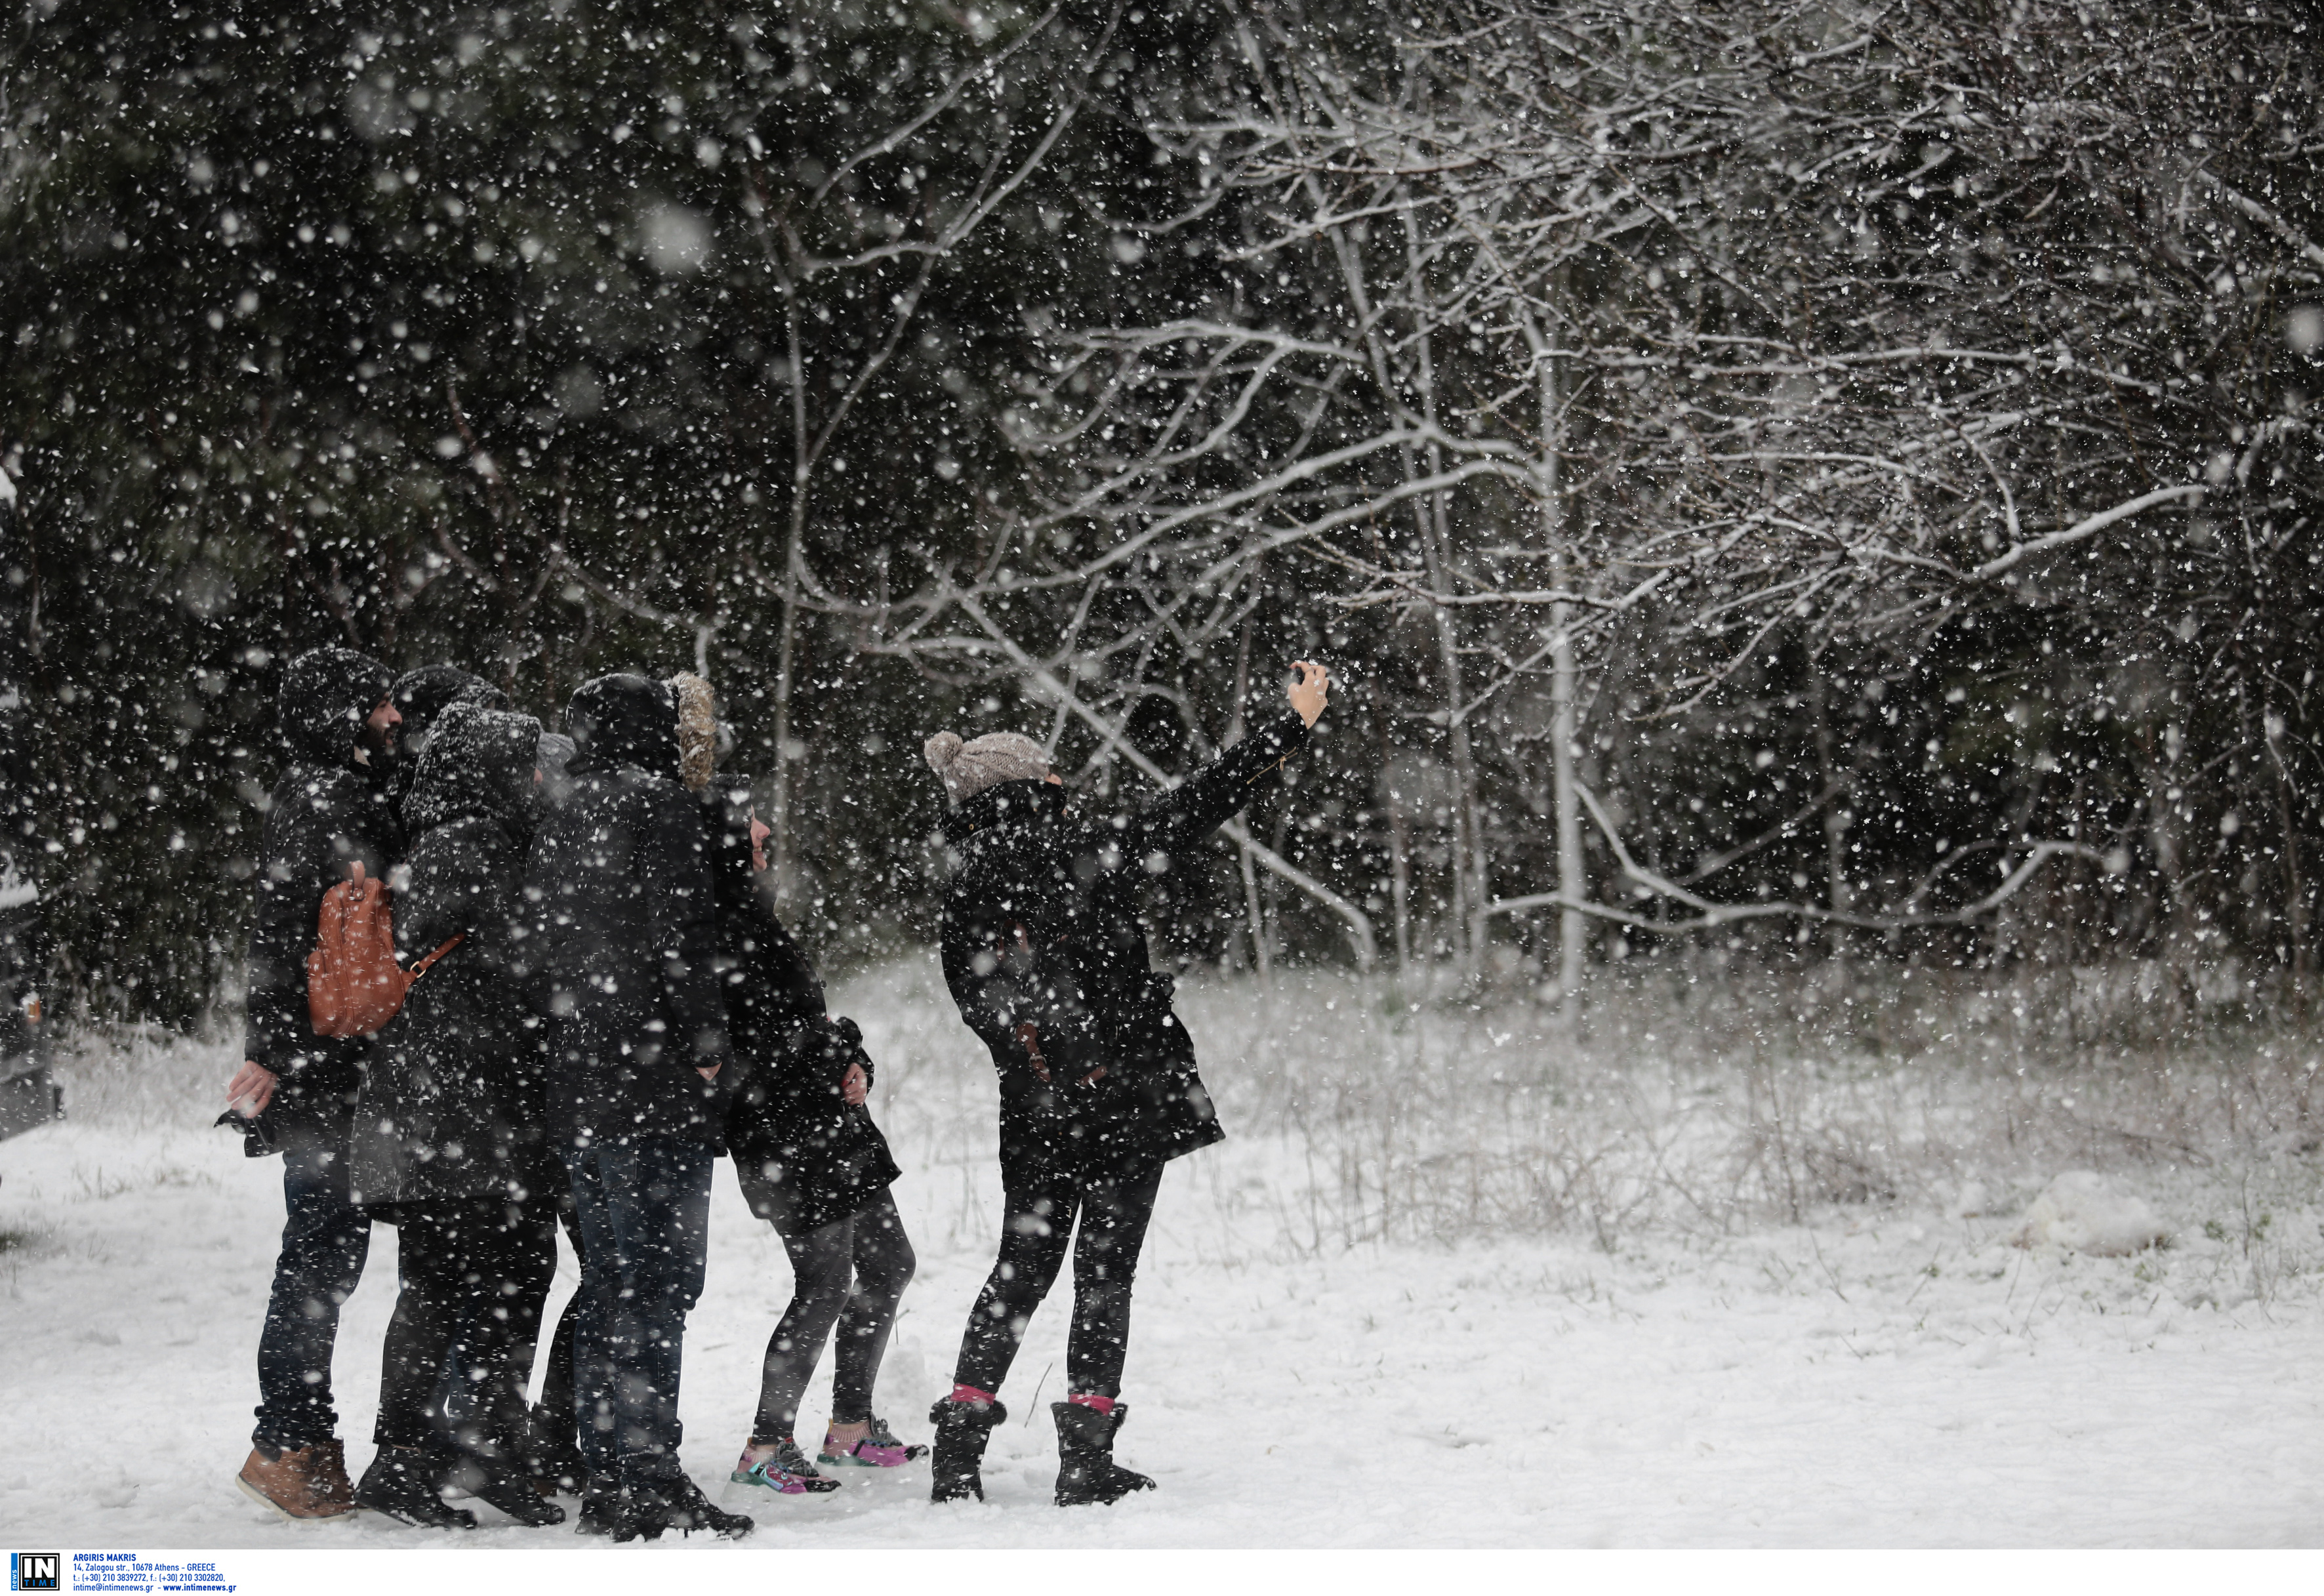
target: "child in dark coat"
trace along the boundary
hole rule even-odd
[[[872,1411],[872,1388],[915,1257],[889,1190],[899,1171],[865,1103],[872,1066],[853,1021],[827,1014],[822,985],[807,959],[774,915],[760,885],[768,828],[749,813],[747,785],[722,780],[707,795],[730,1045],[742,1073],[727,1121],[728,1143],[745,1199],[781,1236],[794,1270],[794,1294],[767,1345],[758,1414],[732,1481],[783,1494],[819,1494],[839,1485],[809,1462],[793,1437],[798,1408],[826,1341],[837,1331],[830,1421],[817,1460],[827,1467],[898,1467],[927,1452],[901,1443]]]

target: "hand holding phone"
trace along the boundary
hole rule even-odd
[[[237,1119],[246,1121],[255,1119],[270,1103],[277,1084],[277,1075],[251,1061],[246,1060],[226,1084],[227,1112]]]

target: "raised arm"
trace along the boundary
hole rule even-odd
[[[1112,874],[1133,867],[1150,868],[1156,853],[1166,860],[1224,823],[1253,798],[1259,786],[1305,744],[1311,728],[1326,706],[1330,678],[1323,667],[1305,660],[1296,662],[1297,678],[1286,691],[1287,709],[1257,725],[1240,741],[1179,785],[1129,816],[1094,822],[1090,830],[1102,872]]]

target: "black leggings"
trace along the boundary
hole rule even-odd
[[[381,1398],[374,1438],[378,1444],[438,1448],[447,1443],[471,1452],[494,1455],[522,1431],[525,1385],[530,1370],[521,1361],[532,1347],[555,1267],[555,1220],[549,1213],[498,1200],[478,1199],[403,1208],[398,1213],[400,1292],[383,1347]]]
[[[872,1390],[903,1292],[915,1272],[917,1260],[890,1195],[884,1189],[850,1217],[795,1236],[779,1228],[794,1271],[794,1296],[768,1342],[752,1441],[765,1444],[793,1435],[797,1413],[826,1341],[837,1330],[830,1422],[856,1423],[872,1418]]]
[[[997,1393],[1012,1363],[1032,1315],[1062,1268],[1078,1213],[1081,1232],[1073,1248],[1074,1305],[1068,1342],[1067,1384],[1070,1394],[1117,1397],[1125,1359],[1135,1270],[1158,1190],[1163,1167],[1157,1165],[1088,1179],[1060,1174],[1006,1191],[1006,1215],[999,1257],[972,1312],[956,1366],[955,1383]]]

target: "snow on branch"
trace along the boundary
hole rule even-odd
[[[1486,911],[1494,916],[1520,914],[1550,908],[1573,910],[1610,922],[1664,934],[1690,934],[1747,921],[1786,918],[1861,929],[1883,931],[1969,923],[1990,914],[2008,901],[2053,858],[2084,858],[2112,871],[2116,865],[2105,852],[2077,842],[2047,840],[2031,844],[2025,856],[1989,893],[1948,911],[1901,916],[1873,914],[1815,904],[1775,899],[1732,905],[1707,899],[1637,862],[1592,790],[1577,783],[1584,805],[1617,859],[1621,878],[1635,884],[1644,895],[1664,898],[1694,912],[1691,919],[1657,919],[1583,897],[1556,891],[1494,899]]]

